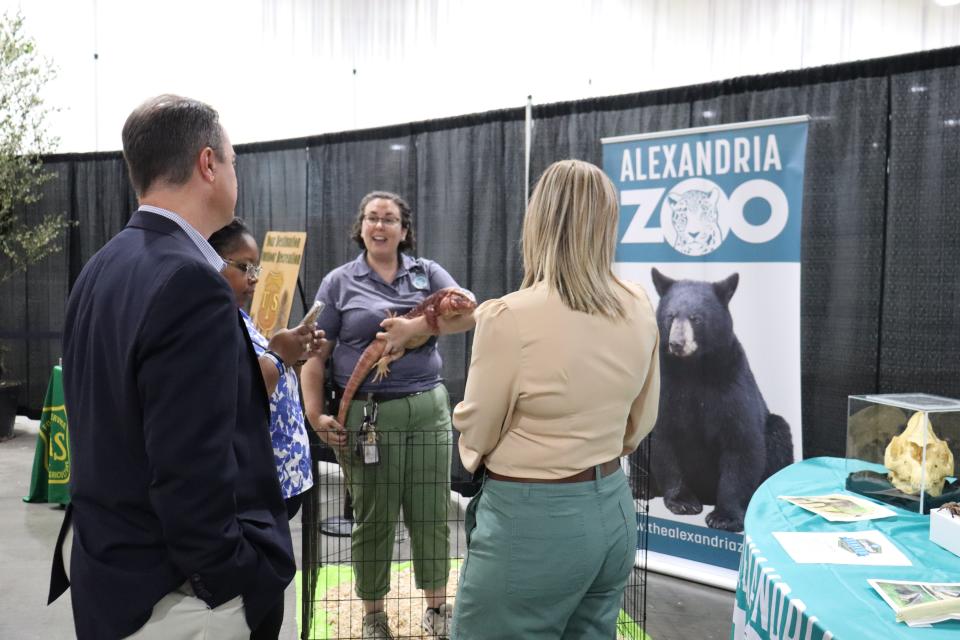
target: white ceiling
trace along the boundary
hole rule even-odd
[[[960,7],[942,7],[930,0],[167,0],[158,3],[137,0],[0,0],[0,11],[22,9],[28,31],[60,70],[50,87],[46,99],[62,109],[51,122],[63,152],[119,149],[121,125],[129,111],[147,96],[169,91],[203,99],[218,109],[234,143],[277,139],[428,119],[523,105],[529,94],[536,104],[699,83],[719,79],[960,45]]]

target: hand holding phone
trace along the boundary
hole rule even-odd
[[[326,305],[322,301],[316,300],[313,304],[309,310],[308,310],[300,324],[300,325],[307,326],[314,328],[321,312]]]

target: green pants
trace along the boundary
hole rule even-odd
[[[461,569],[451,637],[460,640],[561,640],[614,638],[626,582],[633,567],[637,546],[637,523],[633,499],[623,473],[618,471],[604,478],[572,484],[524,483],[486,480],[480,493],[472,499],[466,514],[467,558]]]
[[[426,590],[441,588],[447,584],[449,569],[449,532],[447,517],[450,498],[450,473],[451,425],[448,393],[442,384],[431,390],[414,396],[379,403],[376,430],[378,437],[379,464],[365,464],[355,449],[366,400],[361,398],[352,402],[347,417],[350,448],[340,459],[353,502],[355,524],[352,535],[352,559],[356,580],[356,593],[362,600],[378,600],[390,592],[390,572],[397,522],[402,509],[403,521],[410,534],[416,586]]]

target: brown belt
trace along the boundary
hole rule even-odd
[[[356,393],[354,400],[361,402],[365,401],[376,402],[385,402],[412,397],[430,392],[429,391],[407,392],[360,392]],[[337,398],[343,397],[343,389],[339,387],[334,388]]]
[[[567,477],[561,478],[539,479],[535,478],[523,478],[507,476],[488,470],[486,472],[487,477],[494,480],[510,482],[529,483],[571,483],[584,482],[594,480],[596,476],[594,466],[575,474]],[[600,465],[601,473],[601,477],[605,477],[610,475],[621,468],[619,457]]]

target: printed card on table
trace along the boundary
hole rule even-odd
[[[942,583],[914,582],[898,580],[868,579],[868,582],[894,611],[898,622],[904,622],[911,626],[925,626],[952,619],[960,619],[960,583]]]
[[[810,563],[861,565],[868,566],[912,566],[910,560],[885,536],[881,532],[874,530],[834,532],[774,532],[773,535],[795,562],[803,564]]]
[[[835,494],[808,496],[779,496],[779,499],[784,500],[833,522],[853,522],[891,517],[897,515],[894,511],[865,499],[850,495],[839,493]]]

